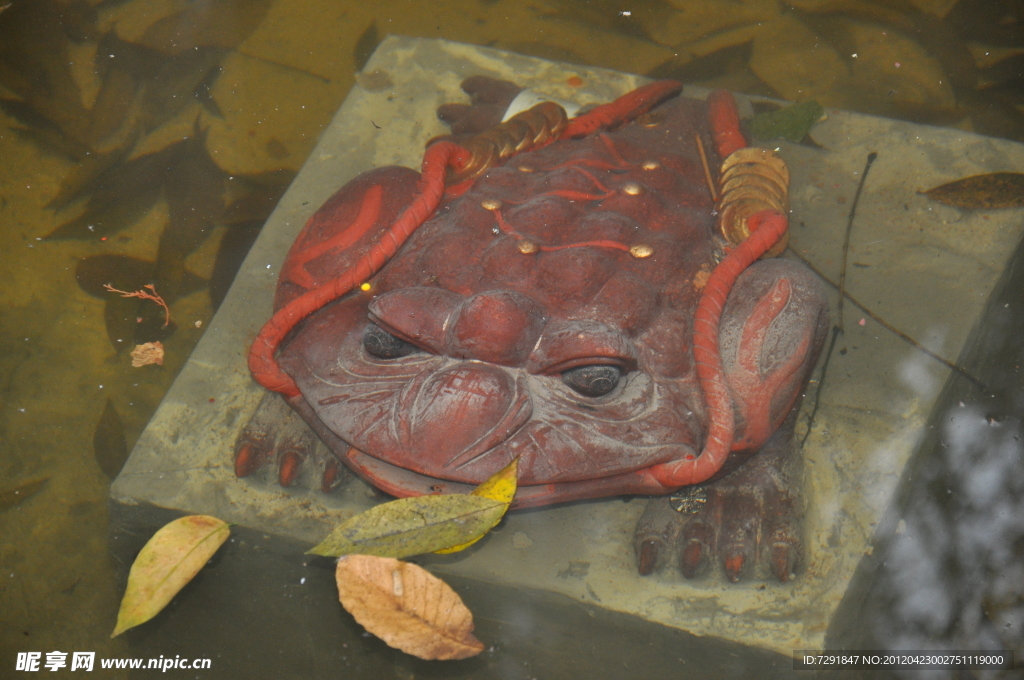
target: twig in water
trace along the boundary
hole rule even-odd
[[[170,314],[169,307],[163,299],[156,291],[154,285],[150,284],[145,285],[144,288],[148,288],[152,293],[148,293],[144,290],[139,290],[132,292],[121,291],[106,283],[103,288],[111,292],[117,293],[126,298],[137,298],[154,301],[164,309],[165,315],[165,322],[163,326],[165,329],[170,323]]]
[[[849,246],[855,213],[866,179],[869,170],[877,157],[877,152],[870,152],[853,199],[849,215],[843,245],[839,288],[839,301],[837,313],[838,319],[838,324],[833,326],[832,335],[822,368],[812,410],[808,417],[807,429],[801,442],[801,447],[805,443],[813,427],[813,422],[820,405],[820,397],[824,387],[824,382],[830,360],[839,335],[843,333],[843,305],[845,296],[845,281]]]
[[[845,233],[844,242],[842,251],[841,268],[839,283],[839,300],[837,313],[838,317],[838,327],[840,332],[844,331],[843,308],[845,293],[845,284],[849,247],[855,213],[868,173],[877,156],[877,152],[869,152],[866,163],[853,199]]]
[[[971,382],[976,386],[985,391],[989,389],[987,385],[960,366],[930,350],[910,336],[896,328],[872,311],[862,303],[848,293],[844,293],[844,297],[856,306],[867,316],[887,330],[928,356],[934,359]],[[838,284],[830,280],[816,267],[810,262],[794,251],[790,250],[792,254],[802,261],[823,280],[834,288],[838,288]],[[834,333],[838,327],[834,327]]]

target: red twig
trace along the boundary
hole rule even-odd
[[[139,290],[132,292],[121,291],[106,283],[103,288],[111,292],[117,293],[126,298],[137,298],[154,301],[164,309],[165,315],[165,322],[163,326],[166,328],[170,323],[170,313],[168,305],[156,291],[154,285],[150,284],[145,285],[144,288],[148,288],[152,292],[148,293],[144,290]]]

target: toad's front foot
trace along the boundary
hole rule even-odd
[[[335,456],[318,444],[317,436],[292,408],[279,395],[267,392],[249,423],[245,426],[236,441],[234,464],[236,476],[243,477],[251,475],[271,461],[275,461],[281,486],[291,486],[297,479],[304,465],[312,459],[321,471],[321,490],[328,492],[337,486],[345,476],[345,471]]]

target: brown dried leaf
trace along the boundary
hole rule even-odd
[[[340,558],[335,573],[341,604],[366,630],[380,638],[390,646],[422,659],[433,660],[464,659],[480,653],[485,646],[471,634],[474,628],[472,615],[459,596],[445,583],[418,566],[395,559],[360,555],[354,555]]]
[[[979,208],[986,209],[1024,207],[1024,173],[1006,172],[999,172],[988,174],[971,176],[942,185],[923,192],[930,198],[944,204],[961,208]]]
[[[157,341],[137,345],[130,354],[132,358],[132,367],[140,367],[152,364],[163,365],[164,353],[164,349],[161,342]]]

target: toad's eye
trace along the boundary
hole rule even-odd
[[[565,384],[580,394],[590,397],[599,397],[608,394],[617,386],[623,372],[620,367],[612,365],[589,365],[568,369],[562,373],[562,379]]]
[[[394,359],[406,356],[421,351],[417,347],[384,330],[375,324],[370,323],[364,332],[363,343],[364,347],[369,354],[380,359]]]

